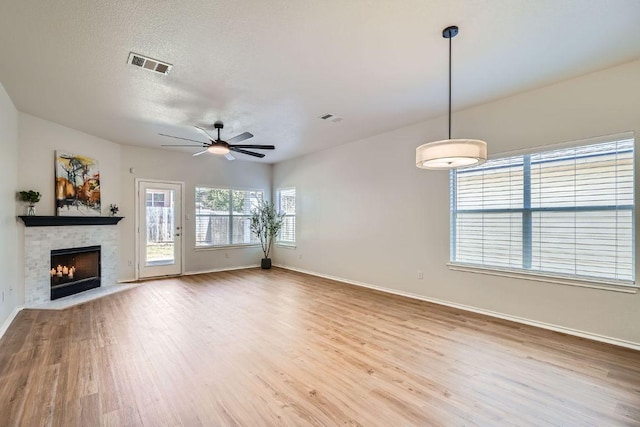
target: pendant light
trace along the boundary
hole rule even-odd
[[[452,38],[458,34],[458,26],[451,26],[443,29],[443,37],[449,39],[449,104],[448,117],[449,121],[448,134],[449,139],[427,143],[420,146],[416,149],[416,167],[425,169],[440,170],[452,169],[481,164],[485,162],[487,158],[487,145],[485,141],[474,139],[451,139],[451,101],[452,97],[451,70],[451,52]]]

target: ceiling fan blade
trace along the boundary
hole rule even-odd
[[[161,147],[190,147],[194,148],[203,147],[208,147],[208,144],[200,143],[200,145],[188,144],[190,145],[184,144],[162,144]]]
[[[253,137],[254,135],[248,132],[244,132],[244,133],[238,135],[226,141],[227,143],[232,144],[236,142],[240,142]]]
[[[194,126],[195,128],[204,134],[208,138],[212,141],[214,141],[217,139],[212,136],[204,129],[200,127],[196,126]]]
[[[186,138],[179,137],[165,134],[159,133],[159,135],[168,137],[178,139],[195,142],[201,144],[205,144],[204,142],[190,139]]]
[[[271,150],[275,149],[275,146],[271,145],[230,145],[230,147],[240,148],[245,149],[262,149]]]
[[[201,151],[200,151],[193,154],[191,155],[193,156],[197,156],[205,153],[208,152],[208,149],[206,149]]]
[[[228,153],[224,155],[228,160],[231,160],[229,161],[235,160],[235,157],[229,153]]]
[[[230,150],[240,153],[250,155],[256,157],[261,158],[265,157],[265,154],[252,152],[237,148],[233,147],[230,147]]]

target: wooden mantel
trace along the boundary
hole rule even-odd
[[[125,217],[79,216],[18,216],[22,220],[26,227],[60,226],[75,226],[98,225],[115,225]]]

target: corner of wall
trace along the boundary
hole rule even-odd
[[[18,254],[18,226],[16,218],[16,201],[18,165],[18,112],[8,94],[0,82],[0,139],[3,151],[0,159],[0,269],[3,273],[0,283],[0,336],[2,335],[19,310],[24,296],[21,292],[22,287],[19,282],[21,263]]]

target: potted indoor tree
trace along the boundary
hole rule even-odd
[[[26,214],[29,216],[35,216],[35,204],[40,201],[41,195],[38,191],[29,190],[27,191],[19,191],[19,199],[27,204]]]
[[[261,261],[261,269],[271,269],[271,260],[269,256],[273,241],[282,227],[284,219],[284,213],[280,213],[276,212],[275,205],[269,202],[261,202],[252,212],[250,227],[251,231],[259,238],[264,255],[264,257]]]

